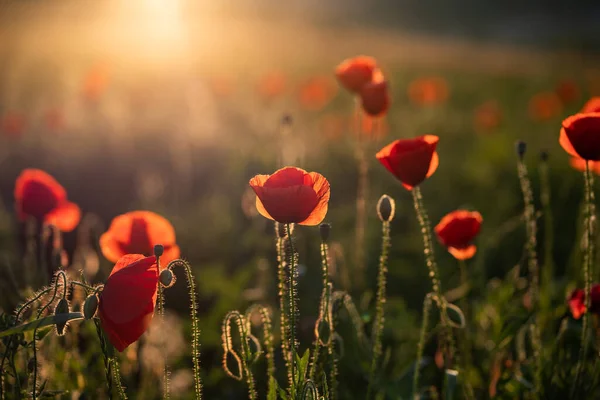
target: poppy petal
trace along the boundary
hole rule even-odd
[[[573,148],[580,157],[587,160],[600,161],[600,113],[584,113],[571,116],[564,120],[562,126],[565,133],[569,141]]]
[[[476,253],[477,249],[475,245],[471,245],[466,248],[462,249],[455,248],[453,247],[449,247],[448,250],[452,256],[453,256],[458,260],[464,260],[472,258]]]
[[[163,254],[160,258],[162,267],[165,267],[172,261],[180,258],[181,254],[179,246],[175,245],[170,246],[166,247],[165,246]]]
[[[274,219],[268,212],[265,208],[257,194],[256,201],[256,207],[258,212],[264,217],[269,219],[274,220]]]
[[[564,128],[562,128],[560,132],[559,143],[566,152],[570,155],[574,157],[582,159],[581,158],[581,156],[576,152],[567,136]]]
[[[44,222],[55,226],[64,232],[69,232],[75,229],[79,223],[81,218],[81,210],[75,203],[66,201],[55,208],[48,214],[44,217]]]
[[[307,219],[298,223],[301,225],[307,225],[312,226],[320,224],[324,219],[328,211],[328,203],[330,199],[330,184],[324,176],[315,172],[308,173],[313,180],[313,190],[317,193],[318,203]]]
[[[106,259],[112,262],[116,262],[126,254],[123,251],[123,245],[115,239],[110,231],[101,235],[99,241],[100,247],[102,253]]]
[[[121,352],[131,344],[139,339],[149,326],[152,320],[154,308],[154,304],[149,302],[139,317],[127,322],[121,323],[115,323],[108,318],[102,306],[100,306],[99,310],[102,326],[110,341],[117,350]]]
[[[439,156],[437,152],[434,152],[432,157],[431,161],[426,177],[428,178],[434,174],[437,169],[439,165]]]

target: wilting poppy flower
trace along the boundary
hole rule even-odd
[[[104,64],[99,64],[95,66],[85,75],[83,83],[83,94],[86,99],[93,101],[97,101],[104,93],[108,84],[108,67]]]
[[[341,85],[351,92],[359,93],[364,85],[372,81],[373,73],[376,68],[376,62],[374,58],[362,55],[352,58],[346,59],[337,66],[335,70],[335,74]]]
[[[390,97],[388,88],[388,84],[379,70],[375,70],[372,81],[367,83],[361,88],[360,93],[361,104],[365,113],[373,117],[385,115],[390,105]]]
[[[337,92],[337,87],[333,81],[329,77],[323,76],[318,76],[310,79],[301,85],[298,92],[298,101],[303,108],[314,111],[319,110],[326,106],[335,96]]]
[[[280,96],[285,92],[286,88],[286,77],[283,73],[279,72],[271,72],[261,78],[258,84],[258,91],[261,96],[262,97],[268,100]]]
[[[39,223],[51,224],[65,232],[72,231],[79,223],[81,216],[81,212],[77,204],[67,201],[67,194],[64,188],[49,174],[39,169],[25,169],[17,178],[14,192],[16,209],[18,217],[21,221],[25,221],[29,217],[34,217]]]
[[[476,252],[476,246],[472,244],[473,241],[478,234],[483,220],[480,213],[463,210],[458,210],[445,215],[434,229],[437,236],[440,241],[456,259],[461,260],[472,258]]]
[[[5,137],[16,138],[20,137],[24,133],[25,127],[25,118],[20,114],[15,112],[11,112],[3,116],[0,120],[0,131]]]
[[[482,104],[475,110],[474,119],[474,124],[476,129],[482,130],[486,130],[493,129],[499,126],[501,122],[502,118],[502,113],[500,107],[496,101],[492,100],[486,102]]]
[[[415,105],[426,106],[440,104],[447,100],[449,93],[448,85],[445,79],[440,77],[427,77],[425,78],[418,78],[411,82],[408,89],[408,94],[409,98]]]
[[[581,94],[581,91],[577,84],[572,80],[561,80],[557,85],[555,91],[558,96],[563,104],[568,104],[578,100]]]
[[[259,213],[265,217],[281,223],[296,223],[302,225],[319,225],[325,217],[328,209],[328,203],[330,196],[330,185],[326,178],[315,172],[308,172],[302,169],[294,167],[285,167],[270,175],[257,175],[248,182],[256,194],[256,207]]]
[[[407,190],[411,190],[433,174],[436,170],[439,164],[439,159],[436,149],[439,137],[432,135],[427,135],[411,139],[403,139],[397,140],[385,147],[376,154],[377,159],[398,179]]]
[[[569,297],[568,302],[569,308],[574,319],[579,319],[584,314],[586,310],[585,303],[585,293],[583,289],[575,289]],[[595,284],[591,287],[590,296],[591,304],[590,308],[590,312],[597,314],[600,314],[600,284]]]
[[[110,261],[115,262],[127,254],[140,254],[149,255],[153,254],[155,245],[160,244],[164,246],[164,252],[160,259],[163,265],[180,257],[180,248],[176,245],[175,230],[169,221],[163,217],[155,213],[148,211],[132,211],[118,216],[114,218],[108,230],[100,238],[100,245],[103,255]]]
[[[600,112],[600,97],[591,97],[593,98],[589,99],[583,107],[581,111],[581,113]]]
[[[132,343],[138,340],[141,335],[146,331],[152,320],[157,294],[159,272],[155,256],[145,257],[140,254],[128,254],[119,259],[108,278],[100,295],[98,314],[103,328],[109,340],[117,350],[121,352]]]
[[[559,142],[565,151],[572,156],[582,158],[586,160],[596,161],[600,161],[600,112],[595,113],[582,113],[571,116],[564,120],[561,127]]]
[[[543,92],[535,95],[530,99],[528,109],[530,117],[534,120],[539,121],[547,120],[558,116],[562,111],[562,104],[560,99],[556,93],[552,92]]]
[[[583,159],[578,157],[573,157],[570,159],[570,163],[571,167],[583,173],[586,169],[586,160]],[[593,171],[596,175],[600,175],[600,162],[591,161],[587,161],[588,164],[589,162],[589,167],[591,171]]]

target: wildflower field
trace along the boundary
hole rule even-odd
[[[4,5],[0,5],[0,52],[0,399],[327,399],[600,399],[600,290],[595,177],[600,174],[600,61],[591,54],[567,49],[541,49],[404,34],[370,26],[330,26],[298,20],[212,17],[178,30],[181,15],[167,7],[150,9],[138,19],[139,8],[120,5],[91,17],[83,5]]]

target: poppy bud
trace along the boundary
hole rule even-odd
[[[64,298],[63,298],[61,299],[60,299],[55,309],[55,315],[62,314],[68,314],[70,310],[69,309],[69,305],[68,301]],[[56,325],[56,330],[58,335],[60,336],[64,335],[64,331],[67,324],[67,322],[57,322]]]
[[[331,226],[329,223],[322,223],[319,228],[320,228],[320,232],[321,238],[323,242],[327,242],[329,238],[330,234]]]
[[[549,154],[548,151],[544,150],[543,149],[540,153],[540,160],[543,162],[547,162],[549,158]]]
[[[166,269],[162,271],[161,272],[159,276],[159,280],[162,285],[167,288],[172,286],[175,282],[175,278],[173,273],[170,269]]]
[[[519,157],[520,158],[522,159],[524,156],[526,152],[527,146],[525,142],[523,141],[517,141],[516,144],[516,150]]]
[[[160,244],[158,244],[154,246],[154,255],[157,257],[159,257],[163,255],[164,251],[164,246]]]
[[[96,313],[98,306],[99,301],[98,296],[94,293],[87,297],[84,303],[83,310],[83,314],[85,319],[88,320],[93,318]]]
[[[377,212],[378,216],[382,222],[389,222],[393,219],[395,212],[395,203],[394,199],[389,196],[384,194],[379,200],[377,204]]]
[[[327,345],[330,343],[332,336],[331,328],[331,324],[323,318],[319,318],[315,326],[315,337],[319,340],[322,345]]]

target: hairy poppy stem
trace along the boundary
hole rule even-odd
[[[538,399],[542,389],[541,375],[542,371],[541,337],[537,323],[536,313],[539,309],[539,269],[537,251],[537,220],[535,211],[533,194],[527,168],[523,160],[523,153],[518,158],[517,164],[518,170],[518,174],[524,202],[524,214],[527,238],[527,243],[526,248],[527,252],[531,307],[534,312],[533,320],[530,326],[531,338],[531,343],[533,351],[535,397]]]
[[[295,397],[296,391],[295,367],[296,359],[296,320],[297,312],[296,289],[296,256],[292,233],[291,223],[287,223],[286,226],[287,236],[290,248],[290,270],[288,287],[289,293],[289,332],[291,364],[291,372],[292,384],[291,388],[292,397]]]
[[[278,271],[278,289],[280,313],[280,326],[281,344],[282,354],[285,362],[290,388],[292,385],[291,365],[290,354],[290,349],[288,333],[289,319],[289,311],[287,310],[288,304],[288,283],[286,277],[285,231],[284,226],[275,221],[274,227],[275,226]]]
[[[327,346],[331,340],[333,332],[332,319],[330,307],[331,291],[331,286],[329,282],[328,267],[328,245],[325,240],[322,240],[321,245],[322,292],[319,307],[319,315],[315,324],[315,346],[312,357],[311,365],[309,373],[309,379],[314,380],[318,364],[321,345]],[[328,330],[326,339],[321,336],[321,326],[322,324],[326,325]]]
[[[420,372],[426,338],[428,327],[430,309],[431,311],[432,299],[436,295],[432,293],[428,293],[425,298],[423,305],[423,321],[421,327],[420,335],[417,349],[417,353],[414,368],[412,390],[412,395],[413,399],[418,400],[420,396],[419,395],[419,386]]]
[[[372,339],[373,343],[372,348],[372,356],[366,400],[370,400],[374,383],[377,366],[382,353],[382,347],[381,338],[384,327],[385,320],[384,311],[384,306],[386,302],[386,279],[388,255],[391,243],[390,234],[390,223],[387,219],[382,222],[382,245],[378,271],[377,286],[376,309],[373,328]]]
[[[167,355],[165,348],[163,346],[162,352],[164,365],[163,366],[163,399],[170,399],[170,372]],[[161,284],[159,282],[158,287],[157,309],[160,320],[161,325],[165,326],[165,315],[164,294],[164,290]]]
[[[549,173],[549,166],[546,157],[542,157],[540,164],[540,185],[541,189],[540,200],[543,208],[544,228],[544,262],[542,272],[542,286],[544,294],[540,299],[545,309],[550,306],[550,301],[552,293],[552,285],[554,274],[553,246],[554,238],[554,227],[551,203],[551,189]]]
[[[107,387],[107,392],[108,398],[112,400],[113,396],[112,377],[110,360],[106,346],[106,342],[102,331],[99,319],[95,318],[94,322],[96,329],[97,334],[99,339],[103,356],[105,371],[105,375]]]
[[[587,354],[588,347],[589,313],[591,302],[591,287],[594,246],[594,221],[595,215],[594,192],[594,185],[593,176],[590,169],[589,161],[586,161],[585,180],[585,205],[586,215],[585,219],[586,249],[584,256],[584,280],[585,284],[584,291],[584,295],[585,311],[583,315],[582,321],[581,344],[574,382],[571,394],[571,398],[576,398],[577,391],[581,373]]]
[[[257,396],[255,385],[254,377],[249,366],[251,355],[250,349],[248,344],[249,328],[249,321],[237,311],[231,311],[225,316],[222,327],[222,339],[224,351],[224,366],[227,373],[236,379],[242,379],[242,375],[246,375],[246,380],[248,387],[248,392],[249,400],[256,400]],[[233,348],[233,340],[231,332],[231,321],[235,321],[240,336],[242,355],[241,358]],[[238,364],[240,374],[238,378],[228,369],[226,356],[229,354],[233,355]]]
[[[250,325],[253,313],[258,313],[261,320],[263,331],[263,340],[266,351],[267,369],[268,387],[267,393],[271,393],[276,388],[272,387],[276,383],[275,376],[274,341],[272,330],[272,324],[270,310],[263,306],[255,304],[249,307],[246,312],[245,317]]]

